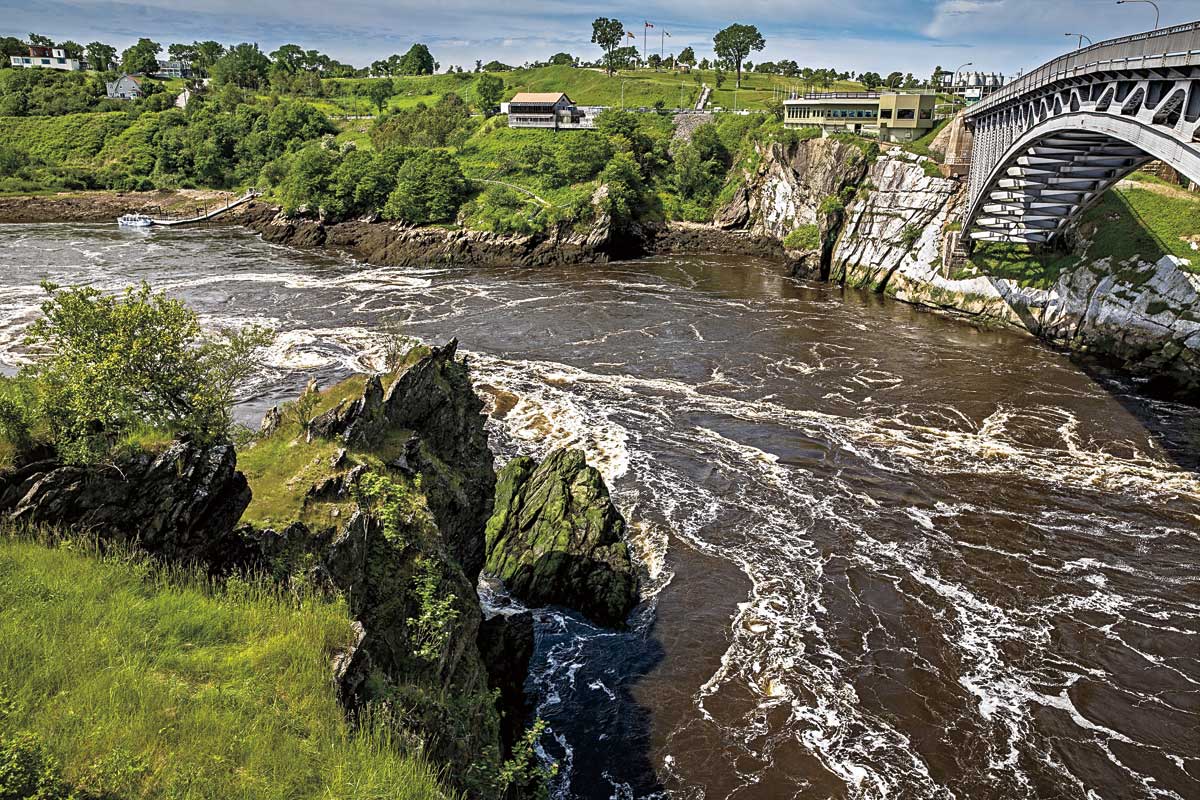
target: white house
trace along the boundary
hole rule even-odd
[[[107,97],[114,99],[139,99],[145,96],[140,81],[137,77],[126,74],[114,81],[106,83]]]
[[[67,57],[66,52],[60,48],[37,46],[29,46],[29,56],[11,56],[10,60],[13,68],[43,68],[67,71],[79,71],[84,68],[80,60]]]

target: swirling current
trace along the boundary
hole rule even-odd
[[[561,609],[537,610],[538,647],[528,687],[553,731],[543,750],[561,764],[553,789],[560,798],[1200,798],[1200,422],[1194,408],[1151,399],[1133,381],[1086,366],[1015,333],[985,330],[873,296],[790,279],[778,265],[745,258],[692,256],[564,268],[379,268],[336,255],[279,248],[235,227],[130,233],[105,225],[0,226],[0,369],[11,372],[27,359],[20,331],[37,316],[41,280],[114,289],[144,280],[194,305],[208,325],[269,324],[280,331],[262,372],[245,388],[238,418],[250,424],[314,376],[324,383],[377,364],[392,331],[438,343],[457,336],[489,408],[492,443],[501,458],[581,446],[610,481],[647,574],[646,598],[627,632],[604,631]],[[506,603],[495,587],[483,586],[488,602]]]

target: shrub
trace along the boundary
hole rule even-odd
[[[83,463],[101,458],[125,434],[145,427],[185,432],[203,443],[227,436],[232,423],[231,410],[236,387],[257,368],[257,351],[272,339],[266,330],[252,326],[241,331],[221,330],[212,335],[201,330],[197,314],[181,302],[151,291],[146,283],[113,297],[90,287],[63,289],[44,283],[49,298],[41,305],[42,317],[29,328],[27,342],[39,355],[34,365],[24,368],[18,377],[37,386],[36,408],[25,407],[26,418],[40,418],[45,422],[51,441],[65,460]]]
[[[783,243],[786,248],[792,250],[814,250],[820,245],[820,239],[818,226],[809,224],[801,226],[793,230],[784,238]]]
[[[46,752],[40,740],[32,734],[24,733],[9,737],[0,732],[0,800],[67,800],[67,793],[59,775],[58,762]]]

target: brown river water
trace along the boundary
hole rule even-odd
[[[553,269],[375,268],[339,256],[274,247],[238,228],[136,233],[105,225],[0,226],[0,370],[21,364],[20,330],[35,317],[41,279],[116,288],[143,280],[191,302],[210,324],[266,323],[281,331],[262,374],[246,389],[239,415],[248,424],[315,375],[324,382],[378,364],[385,325],[430,342],[459,337],[482,393],[493,398],[492,439],[501,458],[578,445],[610,480],[647,571],[647,598],[625,633],[600,630],[562,609],[538,609],[538,649],[528,687],[553,731],[542,746],[562,766],[553,790],[562,798],[1200,798],[1200,422],[1195,409],[1142,397],[1135,383],[1070,360],[1024,336],[978,328],[872,296],[789,279],[778,265],[743,258],[694,256]],[[507,599],[484,586],[487,601],[503,606]]]

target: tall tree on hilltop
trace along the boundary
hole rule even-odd
[[[161,50],[161,44],[144,37],[138,40],[136,44],[125,50],[122,55],[122,68],[126,73],[135,74],[133,73],[151,74],[158,71],[158,54]]]
[[[684,64],[690,67],[694,67],[696,63],[696,58],[694,50],[690,45],[682,49],[676,59],[678,63]]]
[[[71,40],[65,40],[57,46],[64,50],[65,56],[69,59],[82,59],[84,55],[84,46]]]
[[[267,75],[271,62],[256,43],[240,43],[230,48],[212,67],[212,72],[215,82],[220,85],[232,84],[242,88],[258,88],[266,83]]]
[[[430,51],[426,45],[417,42],[400,58],[397,69],[398,74],[405,75],[431,75],[436,71],[437,65]]]
[[[30,45],[34,46],[53,47],[55,43],[51,38],[35,33],[30,33],[28,39]]]
[[[202,74],[208,77],[213,66],[225,53],[225,47],[218,42],[209,40],[192,43],[196,51],[196,56],[192,66]]]
[[[624,37],[624,27],[619,20],[604,17],[600,17],[593,21],[592,27],[593,31],[591,41],[600,46],[605,52],[605,63],[607,74],[612,75],[615,71],[615,59],[614,54]]]
[[[740,88],[743,60],[753,51],[762,51],[765,46],[765,39],[754,25],[734,24],[717,33],[714,37],[714,50],[718,57],[734,65],[736,69],[737,77],[736,85]]]

